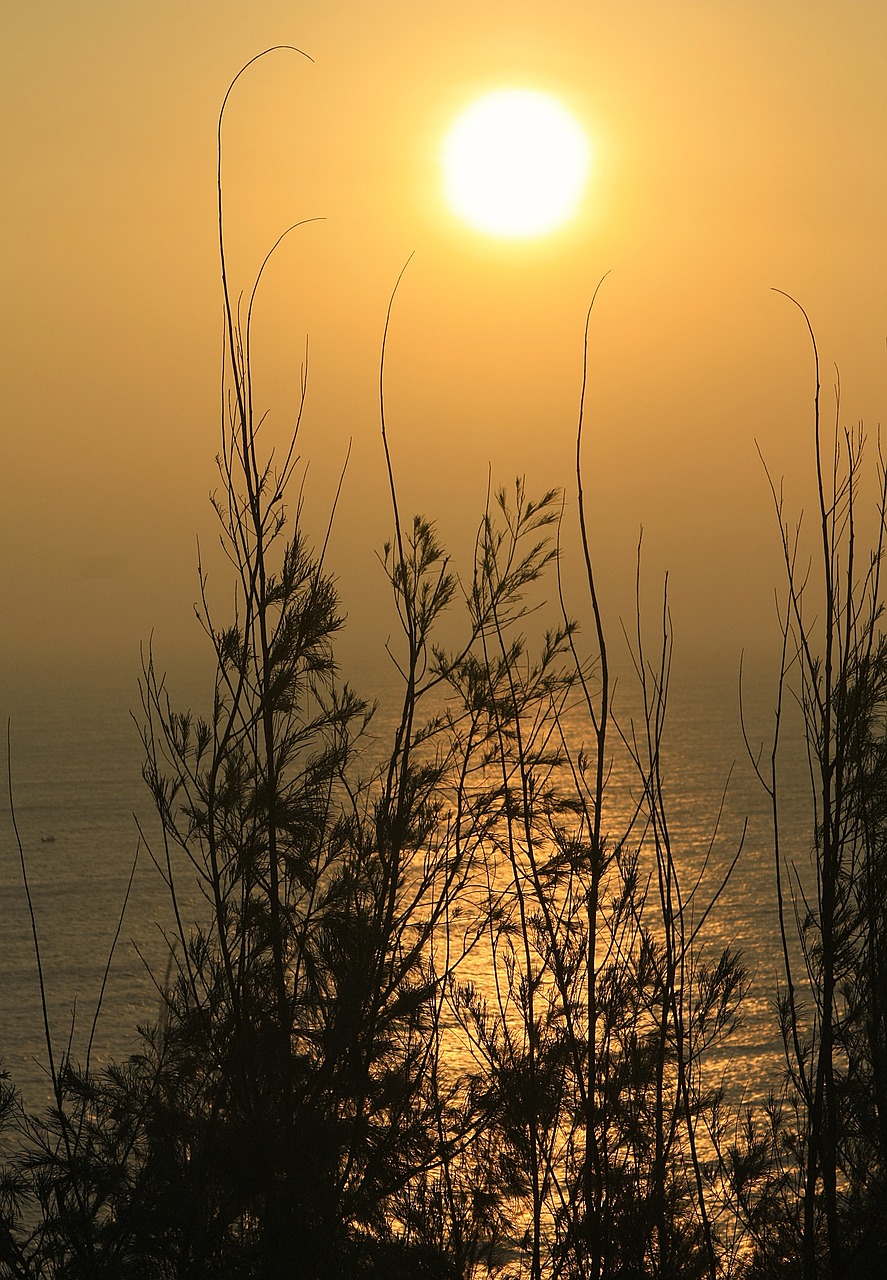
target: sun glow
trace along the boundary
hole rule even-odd
[[[582,127],[555,98],[536,91],[512,89],[493,91],[468,106],[456,120],[445,138],[442,156],[446,197],[452,209],[469,225],[488,234],[509,239],[529,238],[545,234],[565,223],[575,211],[584,188],[591,162],[590,143]]]

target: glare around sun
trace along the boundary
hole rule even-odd
[[[576,210],[586,182],[591,161],[589,139],[576,119],[554,98],[541,92],[517,89],[496,90],[475,101],[460,114],[445,138],[442,157],[445,193],[452,210],[471,227],[490,235],[513,240],[544,235],[565,223]]]

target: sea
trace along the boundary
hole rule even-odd
[[[46,1024],[57,1060],[63,1052],[97,1065],[126,1056],[138,1047],[139,1027],[159,1018],[160,990],[168,968],[172,918],[168,890],[155,862],[162,848],[159,827],[142,773],[141,710],[136,675],[91,672],[54,676],[6,690],[1,710],[7,733],[0,827],[0,1060],[29,1106],[38,1107],[50,1099]],[[672,843],[685,886],[692,885],[702,864],[709,866],[695,900],[698,916],[739,851],[736,867],[705,922],[709,956],[726,944],[740,949],[753,977],[740,1024],[714,1064],[734,1097],[756,1103],[780,1083],[783,1067],[773,1003],[782,972],[775,885],[772,821],[768,797],[755,777],[740,725],[737,674],[696,666],[682,675],[671,690],[662,748],[662,771]],[[788,719],[781,756],[782,846],[803,875],[810,863],[812,813],[800,725]],[[768,754],[773,722],[773,682],[765,680],[745,695],[744,714],[750,744]],[[604,823],[612,833],[621,828],[638,792],[638,780],[624,758],[613,768]],[[187,920],[201,919],[206,907],[194,874],[183,871],[176,885]],[[381,702],[367,763],[384,750],[389,676],[369,692]],[[622,699],[617,688],[616,712],[629,732],[633,698]],[[189,703],[200,712],[199,695]]]

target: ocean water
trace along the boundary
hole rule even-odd
[[[139,860],[95,1032],[95,1045],[100,1057],[123,1055],[136,1045],[136,1024],[155,1019],[159,1006],[150,970],[164,974],[165,946],[161,930],[171,922],[166,890],[139,838],[136,819],[150,823],[150,800],[141,776],[141,744],[129,711],[139,703],[136,681],[50,678],[31,689],[17,689],[8,710],[13,805],[34,913],[52,1038],[58,1052],[72,1039],[74,1055],[82,1060],[92,1029],[103,976],[117,929],[137,848]],[[0,1057],[28,1099],[47,1094],[46,1051],[33,933],[5,778],[0,854]]]
[[[762,769],[770,750],[775,717],[769,684],[743,694],[743,714],[740,718],[738,680],[727,671],[705,669],[687,673],[670,693],[661,750],[661,768],[668,833],[686,909],[687,934],[705,916],[696,945],[698,960],[713,964],[725,946],[739,952],[751,979],[736,1028],[726,1040],[708,1051],[705,1061],[707,1083],[723,1085],[729,1102],[760,1103],[783,1082],[784,1056],[773,1001],[783,981],[783,957],[775,884],[773,822],[770,801],[749,760],[749,749],[762,752]],[[783,853],[808,884],[811,871],[812,804],[801,723],[796,708],[784,710],[779,752],[780,842]],[[609,735],[613,754],[604,799],[603,833],[611,846],[625,835],[642,798],[643,784],[638,768],[619,746],[620,733],[643,740],[643,725],[637,692],[629,685],[615,696],[615,719]],[[641,872],[651,876],[647,922],[657,931],[658,910],[654,852],[648,839],[641,853]],[[466,976],[492,1001],[495,989],[485,976],[487,950],[481,945],[468,962]],[[591,738],[584,712],[568,716],[568,735],[574,743]],[[626,847],[636,847],[643,837],[641,820],[626,834]],[[797,945],[790,935],[788,944],[797,963]],[[742,734],[745,719],[748,747]]]
[[[141,778],[142,746],[130,712],[139,706],[135,675],[53,679],[7,692],[3,713],[10,721],[13,802],[35,917],[51,1033],[57,1052],[71,1040],[74,1056],[82,1060],[92,1029],[99,993],[137,850],[138,864],[95,1031],[92,1060],[98,1062],[128,1054],[137,1045],[137,1025],[156,1020],[160,1004],[155,982],[165,974],[168,955],[164,934],[172,920],[168,893],[138,832],[137,819],[151,845],[159,834],[147,789]],[[739,863],[709,918],[709,949],[728,943],[741,949],[755,976],[741,1025],[715,1065],[751,1099],[761,1098],[779,1079],[779,1046],[771,1004],[781,970],[771,831],[766,797],[753,777],[740,734],[735,679],[687,678],[672,693],[663,747],[663,769],[673,845],[687,886],[707,855],[711,864],[696,901],[705,902],[745,836]],[[5,783],[0,851],[0,1057],[29,1102],[48,1098],[46,1052],[32,928]],[[802,865],[809,855],[810,818],[802,756],[796,740],[784,770],[784,835],[787,851]],[[637,779],[624,763],[615,766],[609,796],[608,826],[616,833],[637,791]],[[747,708],[752,735],[766,736],[773,716],[765,693]],[[178,881],[189,919],[200,915],[203,902],[192,873]],[[386,720],[383,708],[377,730],[381,751]]]

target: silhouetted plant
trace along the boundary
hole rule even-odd
[[[490,601],[489,610],[476,606],[475,646],[456,658],[438,654],[438,672],[450,688],[450,724],[458,729],[460,787],[454,808],[462,825],[482,833],[487,906],[470,946],[485,949],[482,977],[450,983],[452,1013],[469,1041],[484,1118],[484,1152],[474,1167],[489,1173],[489,1133],[496,1133],[494,1171],[497,1254],[503,1274],[591,1276],[715,1274],[727,1254],[709,1208],[727,1213],[709,1150],[720,1140],[722,1099],[703,1080],[700,1063],[707,1048],[731,1030],[747,979],[738,957],[728,951],[706,962],[700,936],[712,903],[702,904],[701,876],[683,897],[667,823],[660,769],[669,655],[666,634],[659,671],[648,669],[639,631],[637,663],[644,697],[641,741],[629,735],[622,740],[636,766],[641,794],[632,829],[609,835],[605,807],[608,769],[606,679],[593,686],[577,652],[575,624],[567,620],[545,636],[535,657],[518,627],[524,618],[500,608],[495,591],[515,563],[522,512],[534,528],[551,524],[553,511],[527,503],[519,485],[513,514],[501,494],[502,532],[487,513],[478,537],[471,601]],[[576,704],[590,714],[595,746],[589,753],[573,744]],[[598,670],[607,667],[603,633],[586,543],[586,561],[599,641]],[[648,895],[649,876],[658,884],[658,895]]]
[[[812,342],[815,368],[814,429],[818,508],[819,578],[798,568],[800,523],[792,530],[785,519],[781,493],[772,490],[780,521],[787,582],[775,734],[767,766],[756,764],[772,805],[784,979],[777,1006],[786,1060],[785,1088],[769,1107],[770,1152],[759,1128],[749,1149],[757,1154],[749,1169],[738,1163],[744,1206],[756,1246],[755,1275],[802,1275],[805,1279],[882,1274],[887,1257],[887,1217],[884,1210],[884,1018],[887,1011],[884,977],[883,709],[887,692],[880,578],[887,513],[887,477],[879,454],[871,549],[860,546],[858,505],[864,458],[864,434],[842,430],[837,400],[832,455],[828,458],[821,425],[819,359],[812,327],[801,307]],[[787,852],[782,832],[778,765],[783,701],[790,688],[803,713],[815,823],[811,839],[812,875],[806,872],[798,851]]]

